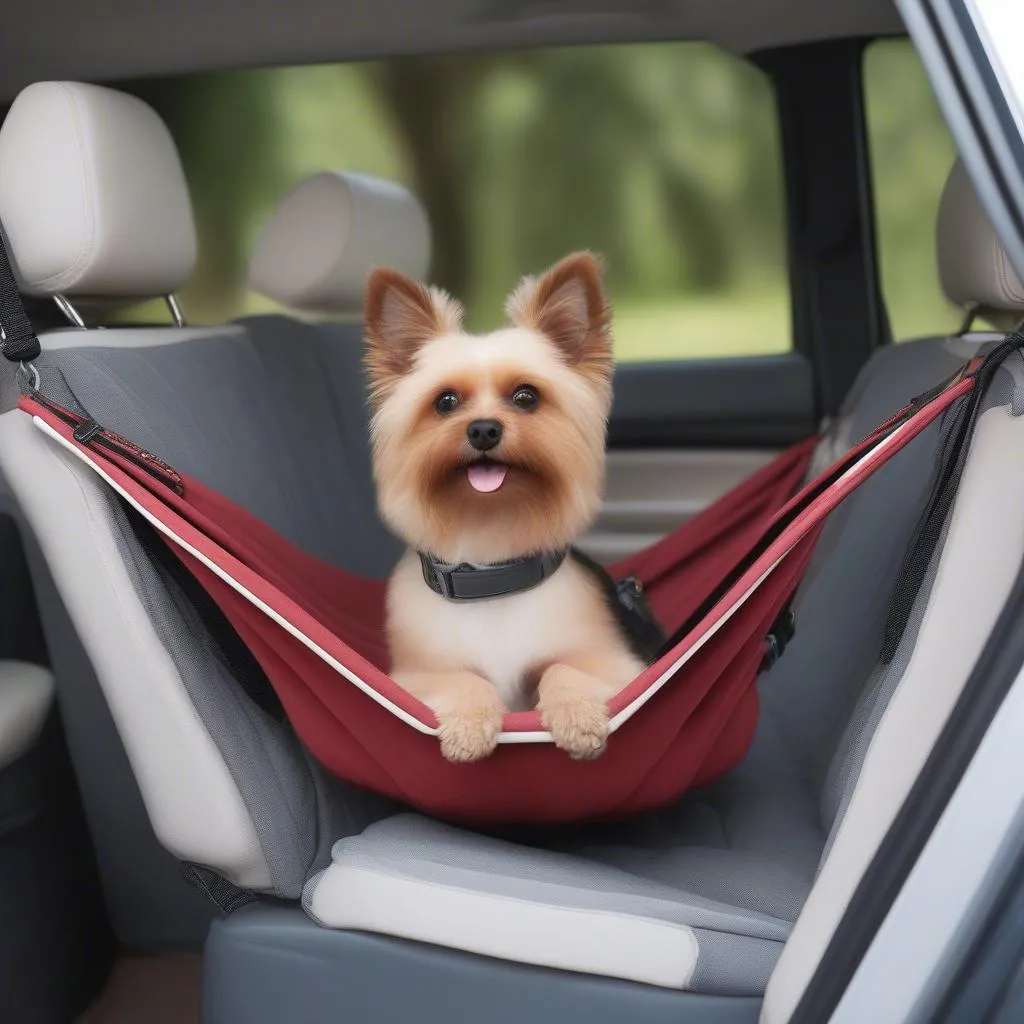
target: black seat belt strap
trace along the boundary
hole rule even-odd
[[[0,353],[9,361],[20,364],[33,362],[40,354],[40,344],[25,309],[11,265],[4,240],[0,231]]]

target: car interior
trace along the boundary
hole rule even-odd
[[[172,136],[156,111],[133,94],[135,78],[151,73],[473,47],[651,38],[710,38],[764,70],[776,90],[782,139],[793,350],[778,355],[624,364],[616,375],[606,504],[583,548],[607,564],[658,538],[803,438],[817,433],[812,478],[898,409],[995,345],[1024,315],[1024,292],[959,160],[951,164],[934,228],[934,256],[945,297],[966,316],[959,333],[894,339],[880,289],[858,70],[866,40],[903,32],[889,3],[778,3],[775,17],[740,15],[741,3],[596,5],[536,14],[527,4],[382,5],[370,19],[329,15],[320,34],[300,17],[235,30],[241,10],[224,0],[182,15],[140,14],[138,50],[64,4],[82,38],[72,52],[42,33],[0,77],[8,105],[0,131],[0,224],[43,350],[33,367],[0,366],[0,1005],[9,1024],[145,1021],[157,1024],[423,1020],[707,1022],[790,1021],[859,883],[945,725],[1005,601],[1024,553],[1024,364],[1018,352],[1001,367],[986,399],[951,512],[895,655],[879,657],[891,593],[941,454],[942,423],[935,423],[831,514],[795,600],[796,636],[759,685],[761,712],[753,747],[738,768],[673,805],[626,821],[484,832],[438,820],[330,777],[307,753],[273,700],[260,698],[216,640],[217,609],[154,557],[148,525],[15,407],[30,370],[50,398],[87,409],[96,420],[228,496],[313,556],[367,577],[384,578],[401,550],[375,511],[359,322],[365,279],[374,264],[430,278],[431,227],[426,206],[405,186],[326,166],[283,194],[250,248],[249,286],[281,311],[194,325],[173,299],[191,278],[199,252],[190,189]],[[168,299],[168,323],[126,323],[112,312],[143,299]]]

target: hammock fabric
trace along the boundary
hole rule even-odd
[[[548,823],[626,816],[667,804],[692,787],[722,774],[745,757],[759,715],[756,686],[769,632],[790,603],[828,512],[974,384],[969,368],[897,414],[815,481],[798,491],[816,441],[810,439],[787,451],[665,539],[613,568],[615,576],[636,575],[662,625],[678,630],[668,651],[609,702],[611,736],[604,754],[590,762],[575,762],[553,744],[535,711],[506,714],[500,745],[490,757],[472,764],[451,764],[441,757],[433,712],[386,676],[383,582],[363,580],[310,557],[239,506],[200,482],[184,476],[125,439],[31,392],[19,404],[41,430],[87,464],[153,527],[213,600],[266,674],[298,735],[321,764],[344,779],[439,816],[463,822]]]

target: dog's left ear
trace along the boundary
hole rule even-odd
[[[609,376],[612,368],[613,354],[610,333],[610,307],[603,288],[601,260],[592,253],[580,252],[566,257],[537,278],[525,277],[506,302],[506,312],[513,324],[538,331],[551,340],[571,365],[585,372],[591,372],[603,377]]]
[[[428,287],[390,268],[376,268],[371,273],[367,287],[364,306],[365,363],[370,383],[372,401],[383,398],[398,379],[412,368],[416,353],[431,339],[460,330],[462,311],[458,303],[443,291]]]

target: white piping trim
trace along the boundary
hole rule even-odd
[[[437,735],[438,729],[427,726],[382,695],[353,672],[322,649],[296,627],[281,616],[209,558],[185,541],[147,510],[98,465],[91,460],[76,446],[67,440],[38,416],[33,416],[34,424],[96,473],[155,528],[196,559],[330,666],[390,712],[418,731],[430,735]]]
[[[704,635],[686,651],[650,685],[609,721],[609,733],[613,732],[653,697],[678,670],[684,665],[724,626],[771,574],[790,552],[792,547],[781,556],[751,585]]]
[[[424,734],[437,736],[438,728],[429,727],[391,701],[323,649],[212,561],[177,535],[142,506],[82,451],[39,417],[33,415],[33,423],[91,469],[161,533],[191,555],[345,678],[402,721]],[[609,720],[609,734],[614,733],[657,693],[673,675],[695,655],[733,616],[796,546],[797,541],[790,545],[768,569],[724,612],[716,623],[640,694]],[[860,471],[909,427],[909,419],[880,442],[868,453],[850,467],[824,492],[833,491],[851,476]],[[502,731],[497,742],[505,744],[551,743],[553,739],[549,731],[511,732]]]
[[[684,665],[723,627],[791,552],[798,542],[799,538],[785,550],[765,571],[735,602],[705,634],[683,654],[649,686],[611,719],[609,725],[609,735],[615,731],[658,692],[675,673]],[[907,421],[880,442],[860,459],[852,465],[823,492],[819,499],[829,492],[833,492],[851,476],[864,469],[865,465],[894,441],[908,425]]]

